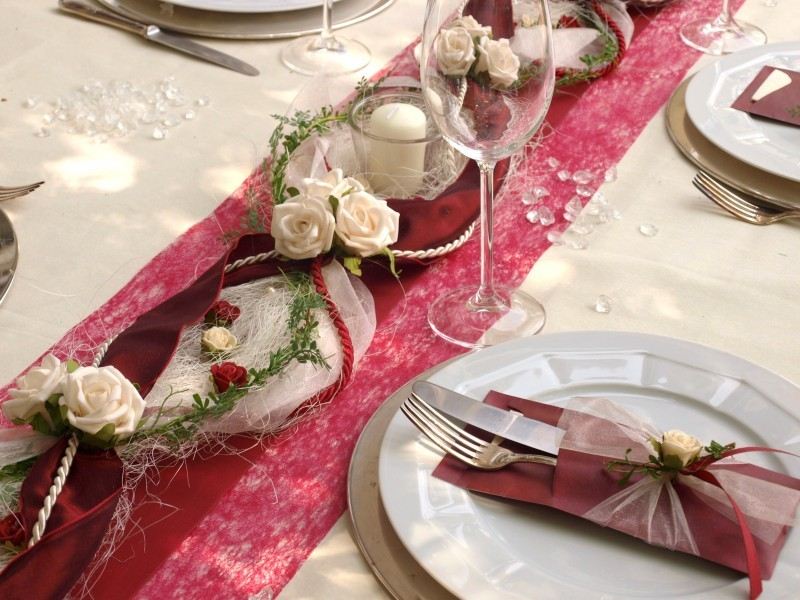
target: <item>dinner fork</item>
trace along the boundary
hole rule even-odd
[[[737,192],[704,171],[700,171],[693,180],[693,184],[711,200],[728,212],[740,219],[752,224],[761,225],[768,225],[787,218],[800,218],[800,210],[783,207],[761,200],[757,203]]]
[[[0,201],[8,200],[22,196],[23,196],[33,191],[45,182],[43,180],[35,183],[27,185],[12,187],[6,187],[0,186]]]
[[[516,462],[537,463],[554,466],[557,462],[557,458],[536,454],[520,454],[501,447],[497,442],[487,442],[466,431],[418,396],[412,393],[400,408],[404,415],[425,435],[438,447],[455,458],[475,468],[486,470],[498,470]]]

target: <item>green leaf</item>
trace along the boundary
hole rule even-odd
[[[100,440],[106,442],[110,441],[114,437],[115,433],[115,425],[112,423],[107,423],[97,432],[93,435]]]
[[[680,458],[674,455],[667,455],[662,458],[662,463],[665,468],[672,470],[679,470],[684,467],[683,462]]]
[[[30,424],[34,430],[40,433],[47,435],[54,435],[54,432],[50,425],[44,417],[41,414],[37,413],[30,419]]]
[[[65,364],[67,373],[72,373],[77,369],[81,366],[80,365],[77,361],[73,359],[68,359]]]
[[[399,279],[399,272],[396,268],[396,258],[394,254],[390,248],[386,247],[381,249],[381,254],[387,256],[389,263],[390,271],[396,279]]]
[[[362,273],[360,266],[362,259],[361,257],[356,257],[348,256],[342,258],[343,266],[356,276],[360,277]]]

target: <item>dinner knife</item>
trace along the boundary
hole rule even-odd
[[[59,8],[63,11],[134,33],[146,39],[183,52],[204,60],[249,76],[255,76],[260,75],[258,69],[232,56],[200,44],[181,36],[165,32],[155,25],[149,25],[138,22],[77,0],[59,0]]]
[[[528,418],[518,413],[497,408],[427,381],[415,381],[412,387],[413,393],[438,410],[459,420],[501,437],[550,454],[557,455],[564,430],[540,421]]]

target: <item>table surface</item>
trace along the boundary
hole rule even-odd
[[[0,384],[9,382],[76,324],[105,302],[160,251],[215,208],[244,180],[265,154],[275,115],[283,113],[309,79],[286,71],[277,57],[284,42],[204,42],[253,64],[261,70],[261,77],[249,78],[150,44],[125,32],[61,14],[51,1],[4,0],[0,27],[0,185],[46,180],[45,186],[28,196],[1,204],[17,230],[21,252],[16,280],[0,311]],[[744,357],[800,384],[797,337],[800,326],[800,226],[791,222],[758,229],[725,216],[690,185],[694,170],[668,141],[662,112],[658,112],[617,167],[619,178],[601,189],[624,217],[594,232],[588,249],[581,252],[554,245],[543,255],[522,286],[541,300],[549,312],[545,332],[572,330],[625,330],[675,336],[719,348]],[[210,106],[196,109],[197,118],[169,131],[167,140],[153,140],[148,126],[128,136],[102,143],[55,128],[49,137],[35,137],[47,101],[69,94],[91,79],[149,83],[171,75],[190,99],[209,96]],[[382,593],[356,551],[343,517],[287,586],[280,597],[375,597]],[[399,0],[386,12],[346,32],[368,44],[374,56],[365,76],[380,68],[422,30],[424,0]],[[761,0],[749,0],[738,15],[765,28],[771,42],[797,39],[800,3],[784,0],[770,8]],[[600,315],[591,308],[600,293],[611,297],[612,312]],[[641,224],[655,224],[659,234],[647,238],[638,231]],[[38,107],[25,108],[25,100],[39,97]],[[698,67],[714,59],[702,57]]]

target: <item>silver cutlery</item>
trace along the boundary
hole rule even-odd
[[[766,202],[761,199],[757,200],[742,193],[734,190],[707,173],[701,171],[693,178],[693,184],[707,197],[723,209],[740,219],[755,225],[768,225],[787,218],[800,218],[800,209],[791,209]]]
[[[413,393],[433,408],[460,421],[477,427],[487,432],[549,454],[557,455],[564,430],[540,421],[528,418],[519,413],[500,409],[432,383],[422,380],[414,382],[412,387]]]
[[[21,186],[9,187],[0,186],[0,201],[8,200],[22,196],[23,196],[33,191],[43,184],[45,181],[40,181],[35,183]]]
[[[149,41],[152,41],[246,75],[253,76],[259,75],[259,71],[253,66],[227,54],[200,44],[181,36],[162,31],[159,27],[138,22],[77,0],[59,0],[59,8],[66,12],[104,24],[113,26],[138,35]]]
[[[548,456],[535,454],[525,454],[517,453],[501,447],[495,442],[487,442],[467,432],[419,397],[412,393],[400,408],[403,414],[432,442],[443,451],[457,459],[473,467],[484,470],[498,470],[514,463],[535,463],[555,466],[558,459]]]

